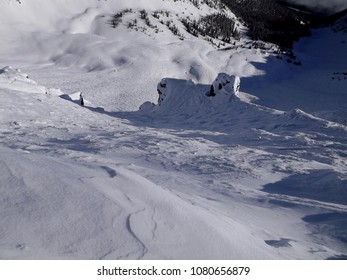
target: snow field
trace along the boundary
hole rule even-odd
[[[304,64],[301,68],[276,59],[270,53],[242,48],[219,51],[200,38],[191,38],[181,41],[167,30],[157,35],[151,30],[149,34],[128,30],[124,24],[114,30],[106,24],[106,17],[126,8],[154,10],[167,9],[175,13],[208,14],[207,6],[200,11],[187,2],[159,1],[34,1],[20,4],[3,0],[0,4],[7,11],[0,19],[0,33],[5,43],[0,48],[1,67],[0,76],[0,214],[0,258],[7,259],[322,259],[346,255],[345,229],[346,221],[346,129],[343,117],[345,83],[331,80],[332,71],[342,71],[345,64],[344,58],[329,60],[332,53],[343,53],[342,35],[325,30],[317,31],[311,39],[305,39],[295,45]],[[211,84],[220,72],[241,77],[241,90],[238,96],[218,95],[213,98],[207,96]],[[147,105],[142,111],[137,109],[146,101],[157,103],[157,85],[164,77],[168,81],[167,98],[160,106]],[[86,107],[78,106],[79,92],[84,94]],[[317,63],[317,57],[322,50],[331,54]],[[39,20],[35,12],[39,5],[43,15]],[[129,19],[139,15],[128,14]],[[18,29],[11,31],[10,24]],[[28,76],[15,68],[21,68]]]

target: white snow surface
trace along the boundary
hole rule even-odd
[[[295,66],[277,58],[269,51],[248,48],[249,39],[245,37],[236,43],[236,47],[220,51],[202,38],[190,36],[179,21],[180,16],[198,17],[217,11],[202,3],[200,10],[189,1],[154,0],[110,1],[84,0],[66,1],[22,0],[21,4],[12,0],[1,0],[0,5],[0,215],[0,259],[312,259],[347,258],[347,127],[346,33],[325,28],[314,31],[312,37],[301,39],[294,48],[303,66]],[[185,39],[181,40],[150,14],[159,10],[170,11],[170,19],[178,26]],[[215,97],[209,96],[210,88],[216,77],[220,79],[237,77]],[[132,9],[115,29],[107,23],[112,15],[128,8]],[[142,9],[146,9],[152,22],[159,26],[159,32],[146,28],[138,13]],[[157,84],[161,81],[166,84],[164,101],[158,106]],[[127,21],[138,20],[139,30],[127,29]],[[85,107],[78,105],[81,91],[84,97]],[[238,83],[241,78],[241,91],[234,90]]]

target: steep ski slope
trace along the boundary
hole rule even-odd
[[[216,259],[306,259],[345,258],[347,254],[346,240],[346,128],[341,121],[341,114],[334,122],[312,115],[318,110],[314,103],[325,94],[323,90],[317,96],[310,90],[315,72],[325,71],[316,60],[310,43],[302,44],[301,54],[307,65],[301,68],[276,59],[264,51],[237,47],[222,52],[200,38],[191,37],[182,41],[168,29],[158,34],[138,32],[123,25],[113,30],[102,16],[127,8],[153,10],[165,9],[190,13],[194,16],[208,11],[208,7],[199,10],[187,1],[126,1],[56,1],[45,4],[38,0],[21,4],[19,11],[14,1],[0,2],[13,12],[2,16],[1,34],[10,44],[0,46],[1,69],[0,78],[0,198],[0,257],[4,259]],[[240,98],[225,96],[207,97],[210,86],[219,71],[241,76]],[[170,97],[160,106],[147,106],[146,110],[136,111],[144,101],[157,101],[156,85],[165,76],[170,82],[168,89]],[[341,34],[324,30],[314,38],[322,51],[343,52],[343,48],[336,44],[322,45],[322,33],[337,39]],[[324,99],[331,114],[336,103],[344,106],[334,93],[330,99]],[[39,3],[46,11],[40,24],[34,14]],[[344,66],[342,59],[330,62],[331,69]],[[78,103],[79,91],[83,91],[86,107],[81,107]],[[17,21],[16,32],[5,25]],[[248,94],[260,97],[256,105],[250,101],[257,99]],[[326,92],[336,88],[327,83]],[[38,21],[31,26],[22,23]],[[131,19],[139,13],[126,15]],[[305,75],[312,79],[300,79]]]
[[[1,212],[4,218],[1,224],[1,258],[131,258],[235,258],[239,259],[322,258],[343,253],[345,249],[330,239],[322,245],[309,235],[310,231],[300,217],[334,211],[345,212],[345,199],[338,203],[307,195],[298,195],[303,189],[289,196],[277,195],[277,191],[261,192],[261,186],[267,183],[274,183],[290,174],[297,174],[310,179],[311,170],[324,170],[329,179],[338,166],[310,155],[324,139],[324,130],[319,130],[320,139],[310,140],[316,143],[305,144],[309,135],[291,128],[291,136],[285,127],[270,130],[244,127],[261,118],[270,126],[300,126],[314,138],[315,130],[310,128],[315,121],[299,113],[283,117],[286,121],[278,119],[283,113],[262,109],[250,104],[237,101],[220,111],[206,114],[211,119],[202,124],[200,114],[187,116],[188,110],[181,108],[168,119],[165,108],[160,115],[113,113],[90,105],[86,108],[55,95],[2,89],[1,97],[6,105],[1,106],[2,123],[1,198]],[[337,147],[325,149],[326,156],[341,149]],[[237,123],[231,124],[228,118],[235,119],[237,115],[241,116]],[[341,128],[327,130],[338,135]],[[302,153],[302,147],[308,148],[306,155]],[[189,117],[186,124],[181,123],[185,117]],[[126,116],[133,124],[124,122]],[[344,169],[344,163],[340,162],[339,168]],[[242,116],[241,111],[245,110],[249,113]],[[291,148],[300,145],[301,149]]]

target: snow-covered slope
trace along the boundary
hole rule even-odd
[[[210,7],[215,1],[197,1],[202,4],[197,7],[190,1],[157,0],[149,1],[92,1],[52,1],[32,0],[24,1],[20,5],[17,1],[0,2],[3,15],[0,20],[0,32],[3,42],[0,52],[4,53],[2,62],[6,65],[13,65],[16,60],[33,64],[51,64],[62,68],[71,67],[88,72],[106,70],[110,71],[106,76],[100,73],[101,78],[96,82],[103,85],[103,96],[108,95],[108,103],[102,104],[105,108],[111,103],[123,110],[136,110],[138,106],[149,98],[148,94],[162,77],[169,77],[189,79],[202,82],[208,82],[220,72],[242,75],[243,69],[234,69],[235,65],[228,64],[228,56],[220,56],[215,45],[221,43],[216,40],[213,45],[202,37],[197,38],[186,31],[181,21],[185,19],[193,20],[205,15],[221,12],[222,10]],[[87,84],[83,80],[81,86],[74,91],[82,90],[91,95],[94,90],[89,80]],[[115,29],[110,22],[116,14],[122,14],[120,22]],[[150,27],[142,17],[141,10],[147,11]],[[176,27],[181,36],[174,35],[171,27]],[[224,13],[233,18],[231,11],[223,10]],[[135,93],[131,98],[125,89]],[[40,5],[40,17],[36,14]],[[76,79],[82,79],[78,73]],[[207,5],[201,2],[213,3]],[[238,22],[240,30],[243,27]],[[233,40],[239,44],[243,43]]]
[[[309,259],[347,258],[346,221],[347,205],[346,184],[347,130],[339,109],[347,109],[342,97],[347,87],[345,80],[331,79],[330,72],[344,72],[344,32],[333,33],[331,29],[317,30],[313,37],[299,41],[295,48],[302,63],[301,67],[273,57],[271,46],[267,51],[248,47],[251,43],[244,38],[222,51],[201,37],[197,38],[185,32],[176,19],[184,13],[194,18],[217,10],[204,4],[198,8],[189,1],[95,1],[89,0],[63,1],[1,1],[0,36],[7,43],[0,46],[0,213],[0,258],[7,259]],[[164,25],[157,34],[154,28],[140,29],[145,26],[140,14],[142,8],[149,12],[168,10],[171,18],[186,38],[182,40]],[[227,73],[241,78],[240,92],[229,86],[219,90],[219,81],[229,77],[217,73]],[[114,29],[108,22],[113,14],[132,8],[132,12],[125,13],[121,24]],[[157,83],[165,83],[165,99],[158,105]],[[128,23],[136,18],[139,29],[128,29]],[[85,97],[85,107],[78,105],[80,91]],[[210,95],[213,81],[218,89],[215,96]],[[330,53],[329,57],[316,60],[321,52]],[[150,21],[157,24],[157,18],[151,16]],[[38,6],[43,15],[37,17]],[[318,79],[324,86],[314,85]]]
[[[312,36],[303,38],[294,45],[294,53],[296,57],[296,61],[301,63],[300,67],[291,63],[279,63],[277,58],[269,57],[265,64],[257,64],[257,68],[264,70],[265,75],[245,80],[243,83],[243,89],[248,92],[260,96],[259,103],[266,106],[272,106],[285,110],[289,110],[296,107],[320,117],[321,117],[347,125],[346,103],[347,93],[347,82],[346,67],[347,63],[346,48],[347,36],[346,29],[343,29],[341,24],[346,21],[347,17],[343,17],[337,24],[330,27],[323,28],[312,31]]]

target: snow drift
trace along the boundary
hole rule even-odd
[[[320,30],[296,44],[296,50],[303,65],[299,67],[274,57],[270,50],[253,49],[247,38],[221,51],[205,40],[188,35],[177,19],[183,15],[196,18],[217,10],[204,5],[199,9],[189,1],[159,0],[149,1],[64,1],[0,1],[0,34],[3,41],[0,47],[1,72],[0,77],[0,258],[9,259],[273,259],[312,259],[345,258],[347,254],[346,235],[346,128],[343,124],[343,114],[336,117],[339,123],[326,120],[319,113],[325,109],[337,115],[336,105],[345,113],[345,81],[336,79],[334,72],[345,73],[345,33],[334,33],[329,29]],[[150,13],[157,10],[168,10],[172,15],[162,20],[171,20],[187,39],[182,40]],[[124,15],[122,24],[114,28],[107,23],[111,16],[125,8],[134,10]],[[140,8],[149,11],[150,21],[158,25],[158,34],[154,28],[143,29],[146,23],[140,19]],[[81,91],[87,100],[85,108],[76,104]],[[138,31],[126,26],[137,19]],[[138,105],[148,100],[137,112]],[[158,88],[161,92],[158,106]]]
[[[5,68],[0,69],[0,88],[10,89],[12,90],[29,92],[36,93],[47,93],[47,89],[43,86],[39,85],[34,81],[30,79],[28,75],[24,73],[22,73],[20,69],[15,69],[10,66],[3,67]]]
[[[205,114],[205,118],[209,118],[209,114],[216,114],[229,111],[232,106],[231,102],[238,101],[248,103],[252,100],[251,96],[247,94],[239,92],[240,86],[240,77],[229,75],[224,73],[220,73],[211,85],[198,84],[189,79],[188,81],[169,78],[165,78],[161,80],[157,86],[158,100],[158,106],[154,106],[154,104],[147,102],[140,106],[140,110],[143,111],[153,110],[159,113],[168,114],[175,118],[174,115],[177,114],[177,118],[183,114],[198,118]]]

